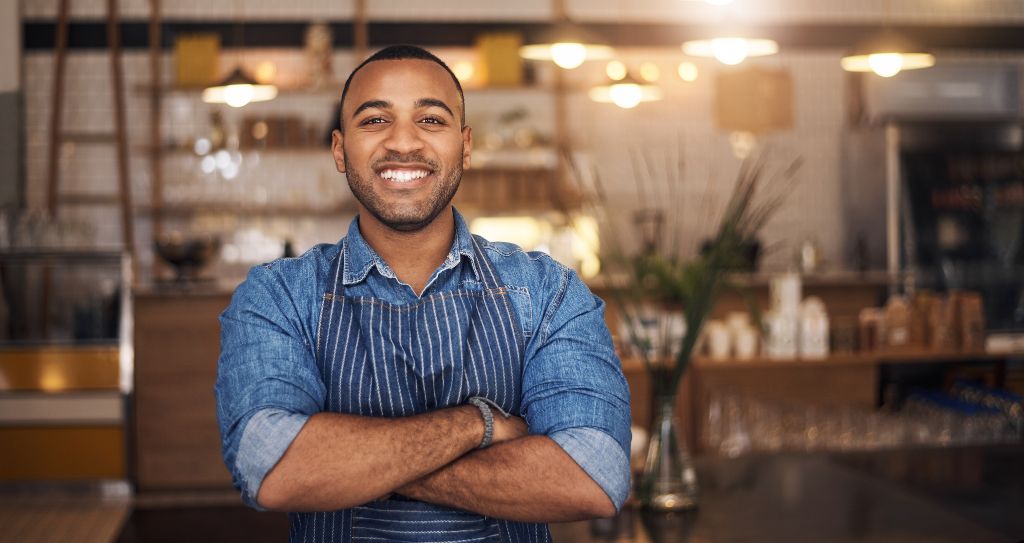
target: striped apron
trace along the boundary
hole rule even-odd
[[[521,377],[525,340],[506,290],[476,239],[473,240],[477,275],[484,288],[449,291],[423,297],[410,304],[397,306],[372,297],[346,296],[342,278],[344,250],[338,255],[332,268],[334,283],[331,292],[325,293],[317,335],[317,364],[327,390],[325,411],[380,417],[402,417],[462,404],[471,396],[485,396],[512,414],[520,415]],[[398,497],[335,512],[291,513],[290,541],[443,542],[471,543],[481,541],[524,542],[551,541],[547,526],[499,520],[463,511]]]

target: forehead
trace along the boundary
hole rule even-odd
[[[417,59],[375,61],[366,65],[353,76],[345,102],[346,113],[350,112],[367,100],[382,100],[391,102],[397,107],[411,104],[422,98],[433,98],[442,100],[455,110],[460,107],[458,91],[452,78],[444,68],[433,61]]]

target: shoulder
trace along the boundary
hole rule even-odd
[[[250,272],[250,277],[254,274],[265,276],[289,285],[297,283],[308,284],[311,279],[326,279],[332,268],[335,260],[338,256],[345,241],[344,239],[335,244],[319,244],[315,245],[301,255],[296,257],[280,258],[254,267]]]
[[[474,236],[481,245],[502,282],[508,286],[522,286],[534,291],[548,291],[562,285],[575,275],[574,271],[554,259],[548,254],[538,251],[525,251],[517,245],[506,242],[491,242],[479,236]]]
[[[600,298],[594,296],[587,286],[574,270],[558,262],[546,253],[535,251],[528,252],[513,244],[502,242],[489,242],[477,237],[489,259],[494,265],[500,280],[513,295],[513,299],[525,296],[529,301],[530,311],[529,320],[531,332],[541,332],[550,328],[554,321],[593,311],[603,314],[604,305]]]
[[[318,302],[322,298],[329,280],[334,261],[338,256],[342,242],[335,244],[317,244],[298,257],[281,258],[252,267],[249,271],[245,281],[238,286],[232,299],[232,307],[259,306],[274,306],[281,309],[302,314],[306,313],[311,305],[318,307]]]

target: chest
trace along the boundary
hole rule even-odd
[[[523,334],[507,290],[499,286],[477,290],[458,290],[431,295],[411,304],[398,306],[386,303],[376,298],[326,294],[317,332],[317,364],[327,392],[325,410],[371,416],[406,416],[464,403],[470,396],[485,396],[510,412],[519,413],[524,345]]]

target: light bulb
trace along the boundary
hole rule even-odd
[[[740,38],[717,38],[712,40],[712,48],[714,57],[725,65],[738,65],[748,57],[749,47],[746,39]]]
[[[209,174],[214,172],[216,168],[216,159],[211,155],[207,155],[203,157],[200,163],[201,170],[205,173]]]
[[[232,107],[239,108],[245,106],[253,99],[255,92],[252,85],[244,84],[233,84],[225,87],[224,92],[224,99],[225,103]]]
[[[255,78],[258,83],[263,84],[270,84],[276,76],[277,72],[277,68],[275,63],[271,61],[265,61],[258,64],[255,71]]]
[[[475,72],[475,68],[473,62],[468,60],[463,60],[455,63],[452,67],[452,71],[460,82],[465,83],[471,80]]]
[[[869,55],[868,62],[871,69],[874,73],[882,77],[891,77],[899,73],[903,67],[903,59],[901,53],[880,53]]]
[[[564,69],[573,69],[578,67],[583,63],[586,58],[586,49],[584,45],[579,43],[556,43],[551,45],[551,54],[553,62],[560,67]]]
[[[606,74],[611,80],[618,81],[624,79],[627,74],[627,68],[623,63],[617,60],[612,60],[606,66]]]
[[[660,77],[660,70],[656,64],[649,62],[644,62],[640,68],[640,75],[642,79],[648,82],[656,82]]]
[[[612,85],[609,92],[612,102],[619,107],[625,109],[630,109],[636,107],[641,101],[643,97],[643,92],[639,85],[631,83],[622,83]]]
[[[223,169],[227,167],[231,164],[231,154],[226,150],[221,149],[213,155],[215,160],[215,164],[218,169]]]
[[[691,62],[683,62],[679,64],[678,70],[678,74],[681,79],[686,82],[693,82],[697,80],[699,72],[697,66]]]

